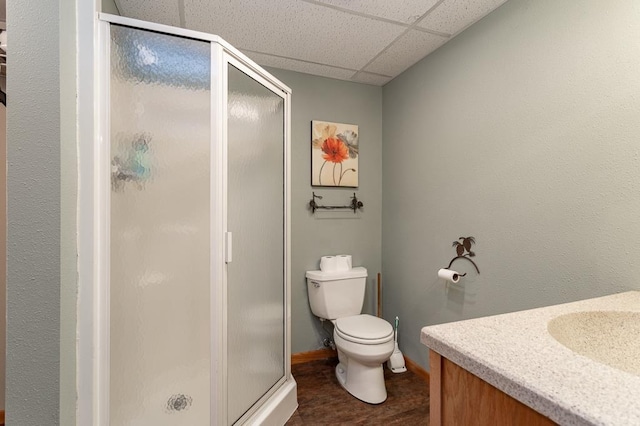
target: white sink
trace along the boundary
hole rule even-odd
[[[558,342],[577,353],[607,365],[640,376],[640,312],[618,311],[582,311],[559,316],[548,322],[548,331]]]

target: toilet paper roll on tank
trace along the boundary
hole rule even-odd
[[[443,268],[438,271],[438,277],[452,283],[458,283],[460,279],[460,274],[457,272],[449,269]]]
[[[352,255],[330,255],[328,256],[322,256],[320,262],[320,270],[324,272],[341,272],[348,271],[352,269]]]

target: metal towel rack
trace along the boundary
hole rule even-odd
[[[362,209],[364,205],[362,201],[358,200],[354,191],[349,205],[340,206],[330,205],[319,205],[316,201],[316,199],[322,199],[323,197],[315,194],[315,192],[312,192],[312,198],[308,204],[314,214],[317,209],[334,210],[346,209],[353,210],[354,214],[356,213],[358,209]]]

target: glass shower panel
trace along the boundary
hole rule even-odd
[[[210,425],[210,223],[211,47],[210,43],[121,26],[111,25],[110,132],[111,167],[110,256],[110,424],[117,425]]]
[[[233,261],[228,264],[228,348],[228,418],[231,424],[236,421],[284,375],[285,336],[284,331],[284,152],[284,99],[229,64],[228,75],[228,230],[233,233]]]

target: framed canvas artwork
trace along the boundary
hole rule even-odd
[[[312,137],[311,164],[312,186],[333,187],[349,187],[354,188],[358,187],[358,140],[359,136],[357,125],[319,121],[313,120],[311,124]]]

